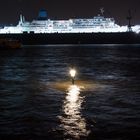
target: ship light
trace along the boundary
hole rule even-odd
[[[69,73],[70,73],[70,74],[72,81],[73,86],[75,81],[76,70],[73,68],[72,68]]]

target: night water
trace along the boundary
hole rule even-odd
[[[42,46],[24,46],[20,49],[6,50],[0,50],[0,140],[9,140],[13,139],[24,140],[75,140],[79,139],[86,140],[136,140],[140,139],[140,45],[50,45],[52,46],[46,45]],[[75,85],[71,85],[71,78],[69,74],[69,71],[71,67],[75,68],[77,72],[75,78]]]

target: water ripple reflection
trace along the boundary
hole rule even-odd
[[[67,91],[63,106],[63,109],[64,115],[60,118],[61,122],[61,127],[62,127],[64,131],[64,135],[72,138],[76,138],[78,139],[80,138],[88,135],[88,131],[86,127],[86,122],[84,118],[83,116],[82,118],[81,110],[81,106],[84,100],[84,97],[80,96],[80,89],[81,91],[80,87],[79,87],[75,85],[71,85],[68,89],[68,91]]]

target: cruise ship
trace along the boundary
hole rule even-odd
[[[0,29],[0,33],[26,33],[24,32],[31,33],[29,32],[34,33],[89,33],[106,32],[127,32],[128,30],[127,26],[121,26],[115,23],[115,22],[114,18],[105,18],[103,12],[92,18],[86,19],[87,18],[82,19],[82,18],[77,19],[59,20],[52,20],[47,18],[47,13],[45,10],[41,10],[37,19],[32,21],[33,22],[29,22],[25,20],[24,16],[20,15],[20,19],[18,25],[16,26],[5,26],[5,27]],[[137,26],[132,27],[132,30],[138,33],[140,32],[140,26],[137,25]]]
[[[24,16],[20,14],[20,19],[17,25],[15,26],[5,26],[0,28],[0,38],[13,38],[19,40],[24,44],[31,44],[40,43],[44,44],[59,43],[140,43],[139,35],[140,33],[140,25],[136,25],[132,26],[128,25],[121,26],[119,25],[115,22],[114,18],[109,18],[104,16],[103,9],[100,10],[102,11],[98,15],[91,18],[79,18],[64,20],[53,20],[48,18],[46,10],[40,10],[39,14],[37,19],[33,20],[32,22],[26,21]],[[38,38],[38,43],[36,39],[36,38]],[[112,38],[112,41],[110,41],[110,38]],[[134,35],[137,34],[137,36]],[[127,41],[129,40],[130,42]]]

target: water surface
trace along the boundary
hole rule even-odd
[[[14,139],[27,140],[47,140],[45,139],[56,140],[67,140],[82,139],[87,140],[91,139],[98,140],[135,140],[140,139],[140,57],[140,45],[65,45],[51,46],[47,45],[45,46],[23,46],[23,48],[16,50],[0,50],[0,138],[8,140]],[[77,69],[76,83],[73,87],[71,84],[69,74],[69,70],[73,66]]]

